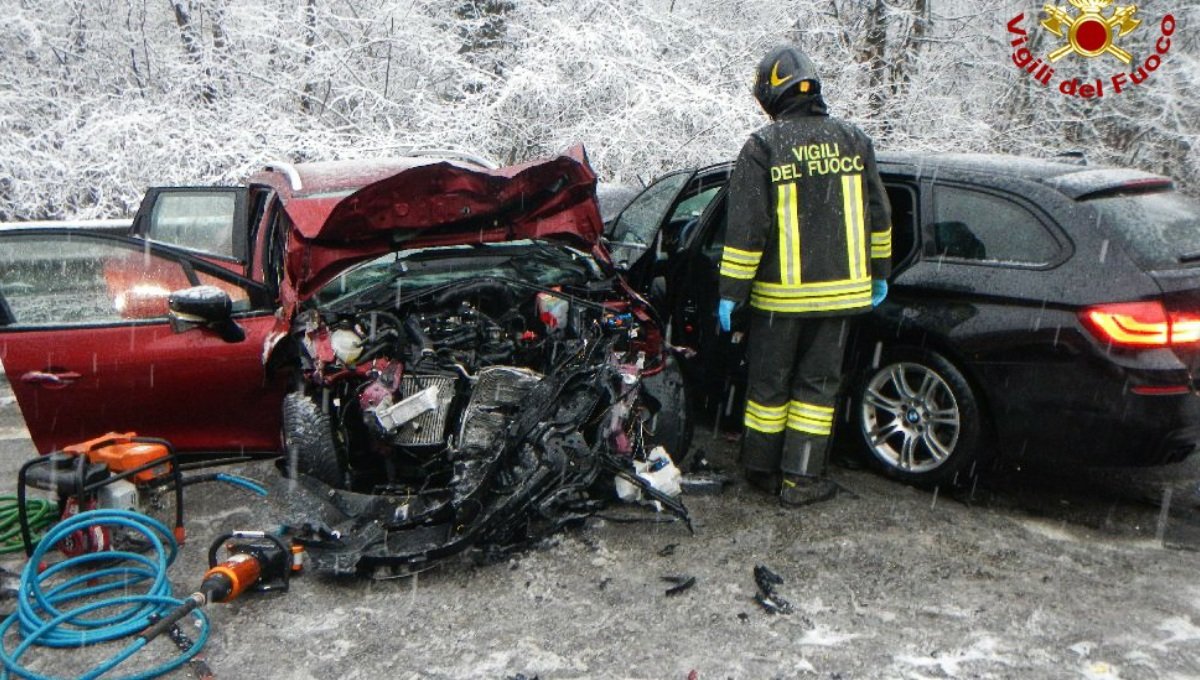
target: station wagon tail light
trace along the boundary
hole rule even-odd
[[[1086,326],[1100,339],[1118,346],[1140,348],[1170,347],[1179,345],[1200,344],[1200,314],[1168,311],[1157,301],[1114,303],[1094,306],[1084,310],[1081,315]]]

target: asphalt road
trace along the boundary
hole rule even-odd
[[[543,678],[687,678],[693,669],[699,678],[1200,678],[1200,600],[1197,501],[1200,462],[1151,471],[1008,470],[986,477],[970,499],[901,486],[864,471],[834,469],[835,477],[852,493],[804,511],[785,510],[738,484],[721,495],[687,498],[697,525],[693,536],[677,524],[624,523],[601,518],[500,564],[482,567],[460,561],[409,579],[330,581],[301,576],[287,594],[248,596],[236,603],[210,607],[215,632],[205,651],[218,678]],[[189,541],[171,572],[177,593],[191,592],[204,569],[202,553],[218,531],[268,527],[281,521],[278,506],[224,486],[191,487],[187,499]],[[0,384],[0,487],[11,492],[17,465],[34,453],[9,392]],[[796,606],[792,615],[769,614],[754,602],[753,566],[766,563],[785,580],[777,591]],[[95,651],[34,650],[35,666],[67,678],[97,659]],[[696,440],[715,464],[729,466],[734,444],[702,430]],[[696,586],[673,597],[664,594],[671,575],[695,576]],[[270,465],[256,464],[241,471],[266,482],[275,476]],[[142,653],[159,661],[171,648],[157,642]],[[1169,487],[1173,502],[1165,513],[1155,503]],[[630,508],[616,505],[611,512],[628,516]]]

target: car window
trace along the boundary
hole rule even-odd
[[[699,217],[707,206],[724,186],[722,183],[708,188],[679,202],[672,213],[670,221],[687,220]]]
[[[1060,252],[1060,245],[1037,217],[1020,205],[996,195],[954,187],[938,186],[934,192],[935,218],[930,230],[933,240],[934,254],[942,257],[1000,264],[1041,265],[1054,261]]]
[[[672,212],[664,233],[663,244],[664,250],[672,253],[689,240],[691,230],[694,229],[707,206],[724,187],[724,182],[707,188],[678,202]],[[695,191],[694,187],[689,187],[688,191]]]
[[[627,206],[614,224],[610,238],[617,242],[629,242],[647,245],[652,242],[665,215],[682,186],[688,181],[691,174],[684,172],[667,176],[650,186]]]
[[[21,327],[108,324],[132,320],[167,319],[167,298],[172,291],[200,284],[216,285],[231,294],[235,311],[249,308],[249,295],[246,289],[204,273],[188,273],[179,261],[157,255],[135,245],[96,239],[44,236],[9,237],[0,241],[0,293],[6,302],[13,326]]]
[[[885,189],[888,196],[891,210],[892,240],[892,261],[893,267],[897,267],[903,263],[913,251],[915,247],[917,234],[916,205],[916,194],[914,188],[908,185],[887,183]]]
[[[1086,201],[1099,210],[1101,222],[1122,244],[1142,266],[1150,269],[1183,265],[1193,266],[1200,258],[1200,203],[1173,191],[1103,197]]]
[[[722,257],[727,225],[727,211],[725,207],[727,201],[724,195],[715,207],[711,217],[712,225],[706,232],[702,234],[703,239],[700,244],[700,252],[717,267]]]
[[[233,238],[237,219],[237,195],[229,191],[190,191],[185,193],[164,192],[157,199],[150,217],[147,237],[153,240],[195,250],[228,257],[235,257]]]
[[[617,217],[622,210],[638,195],[639,191],[636,187],[604,182],[598,182],[596,189],[597,201],[599,205],[602,221],[607,224]]]

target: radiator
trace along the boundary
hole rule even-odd
[[[446,429],[452,400],[454,396],[456,378],[452,376],[418,376],[406,375],[402,378],[401,391],[401,399],[406,398],[428,388],[437,388],[437,408],[422,414],[402,425],[394,436],[397,443],[401,445],[431,445],[444,443],[446,436]]]

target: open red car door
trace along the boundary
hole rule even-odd
[[[82,233],[65,229],[0,231],[0,359],[36,446],[41,453],[115,430],[167,438],[183,453],[265,453],[279,451],[281,386],[266,380],[262,362],[263,339],[274,323],[273,309],[262,287],[184,253],[123,237]],[[197,327],[177,334],[170,326],[166,303],[169,292],[201,284],[214,285],[227,293],[233,302],[235,322],[245,331],[245,340],[229,343],[211,330]]]

